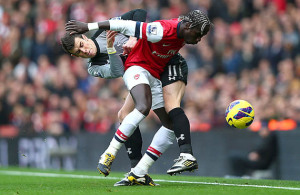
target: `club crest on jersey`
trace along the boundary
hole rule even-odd
[[[157,35],[157,26],[152,24],[150,25],[148,25],[148,33],[153,35]]]
[[[138,80],[140,76],[139,74],[136,74],[134,77],[135,80]]]

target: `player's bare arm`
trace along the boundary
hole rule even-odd
[[[66,22],[65,29],[66,31],[70,32],[71,36],[73,34],[82,34],[92,30],[96,30],[100,29],[107,30],[111,30],[119,32],[127,36],[135,37],[143,39],[143,38],[147,38],[148,41],[153,42],[157,42],[161,40],[162,39],[163,27],[157,22],[147,23],[143,23],[130,20],[110,20],[99,22],[90,23],[86,23],[74,20],[73,20]],[[154,25],[157,30],[158,34],[154,33],[148,35],[144,37],[142,35],[142,31],[139,26],[141,25],[144,24],[148,26]],[[135,30],[138,29],[140,30]]]
[[[106,30],[110,30],[110,25],[109,21],[105,21],[96,23],[87,23],[74,20],[70,20],[72,21],[68,21],[65,26],[65,30],[70,32],[70,34],[75,34],[77,33],[82,34],[88,32],[90,30],[102,29]]]
[[[135,37],[130,37],[128,41],[123,45],[123,55],[128,55],[134,47],[135,46],[137,42],[137,38]]]
[[[114,43],[116,34],[118,33],[114,31],[107,31],[107,36],[106,34],[107,42],[107,48],[113,48]]]

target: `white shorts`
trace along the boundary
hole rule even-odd
[[[150,86],[152,95],[152,110],[158,109],[159,108],[164,107],[164,103],[163,96],[161,81],[154,77],[145,69],[139,66],[130,66],[125,72],[123,76],[123,79],[127,88],[129,91],[135,86],[141,84],[146,84]]]

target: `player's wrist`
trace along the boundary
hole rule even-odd
[[[95,30],[99,29],[98,23],[96,22],[92,23],[88,23],[88,27],[89,31],[94,30]]]
[[[113,47],[115,46],[111,47],[107,47],[107,50],[108,54],[112,54],[116,53],[116,49]]]

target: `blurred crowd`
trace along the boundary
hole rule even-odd
[[[192,131],[204,131],[227,126],[224,115],[226,107],[235,99],[243,99],[248,101],[253,105],[255,112],[255,122],[274,120],[290,120],[295,124],[292,129],[296,128],[300,123],[300,0],[126,0],[5,0],[0,0],[0,133],[9,131],[27,135],[45,132],[56,135],[68,132],[75,133],[82,131],[105,133],[118,125],[117,112],[121,107],[127,94],[122,79],[108,80],[90,77],[86,70],[86,60],[74,58],[64,53],[59,42],[61,36],[65,33],[64,26],[67,20],[74,19],[86,22],[102,21],[122,14],[132,9],[141,8],[148,11],[148,21],[174,18],[191,10],[198,9],[205,11],[215,25],[206,37],[197,46],[185,46],[180,52],[187,60],[189,67],[189,75],[187,89],[184,97],[183,106],[186,113],[190,120]],[[158,119],[152,114],[145,120],[142,130],[152,130],[158,126]]]

